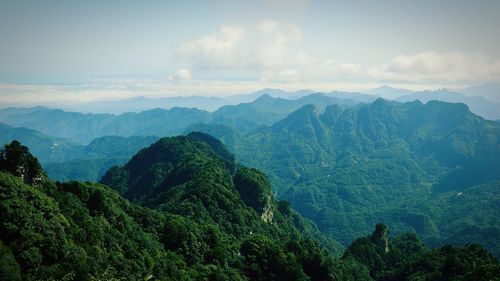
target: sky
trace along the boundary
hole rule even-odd
[[[134,96],[159,97],[197,95],[222,96],[252,92],[264,88],[278,88],[286,90],[310,89],[320,91],[344,90],[360,91],[384,85],[413,89],[457,88],[500,80],[500,1],[493,0],[473,1],[454,0],[324,1],[303,0],[201,1],[136,1],[0,0],[0,104],[48,104],[52,101],[75,103],[129,98]]]

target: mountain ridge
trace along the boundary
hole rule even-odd
[[[262,128],[245,135],[231,134],[229,130],[211,130],[209,126],[197,128],[222,140],[231,139],[233,143],[232,148],[238,160],[247,165],[264,171],[270,178],[278,197],[289,201],[304,216],[316,222],[321,229],[346,245],[357,235],[364,233],[379,221],[383,221],[398,233],[410,230],[415,231],[428,243],[435,245],[479,221],[469,218],[477,213],[471,205],[461,211],[462,218],[455,217],[456,228],[451,227],[452,221],[444,220],[455,196],[471,192],[475,194],[472,200],[485,200],[482,192],[472,192],[482,185],[493,187],[498,186],[500,156],[498,146],[500,138],[500,127],[496,122],[486,120],[470,112],[466,104],[430,101],[425,104],[419,101],[401,103],[377,98],[375,102],[342,109],[335,106],[328,107],[317,116],[314,106],[305,106],[271,126]],[[500,229],[500,222],[493,215],[495,209],[479,211],[489,223],[477,225],[483,234],[477,236],[483,238],[489,225]],[[493,192],[486,201],[494,205],[500,201],[500,194]],[[371,226],[363,230],[363,224]]]

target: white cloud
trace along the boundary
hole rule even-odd
[[[181,82],[186,82],[191,81],[192,77],[192,75],[190,69],[182,68],[169,77],[169,81],[175,82],[177,83]]]
[[[292,68],[288,68],[290,69],[286,69],[278,71],[265,71],[261,73],[260,77],[260,81],[263,82],[291,82],[304,81],[304,74],[300,71],[298,69]]]
[[[301,29],[293,24],[266,19],[253,26],[245,26],[227,25],[220,27],[218,31],[179,45],[175,52],[178,58],[189,64],[193,68],[199,68],[205,71],[214,71],[221,70],[235,73],[239,71],[250,72],[255,76],[260,77],[260,81],[272,82],[295,81],[303,81],[313,79],[339,79],[343,77],[355,75],[361,73],[361,67],[356,64],[340,62],[329,59],[324,60],[313,57],[306,50],[303,43],[303,34]]]
[[[188,58],[202,64],[215,65],[221,64],[226,65],[235,64],[235,47],[240,41],[244,34],[244,30],[238,26],[224,25],[217,31],[192,41],[186,42],[177,47],[175,51],[176,55],[182,58]]]
[[[205,70],[236,69],[249,70],[260,75],[270,71],[281,72],[293,68],[308,66],[311,62],[311,58],[301,46],[302,40],[302,31],[296,25],[270,20],[264,20],[256,25],[243,27],[235,25],[224,25],[215,32],[181,44],[176,48],[175,53],[178,58],[191,64],[192,68],[200,68]]]
[[[252,77],[259,77],[259,81],[271,82],[324,81],[386,81],[412,83],[444,83],[494,81],[500,80],[500,59],[486,56],[482,54],[472,54],[457,52],[440,53],[436,52],[427,52],[405,55],[397,55],[385,64],[377,65],[362,65],[330,58],[319,58],[310,54],[304,44],[302,31],[297,25],[266,19],[252,26],[226,25],[221,27],[215,32],[182,44],[176,49],[177,57],[181,59],[192,68],[197,68],[201,69],[200,73],[216,72],[217,77],[224,76],[224,73],[245,73]]]
[[[377,67],[373,67],[368,70],[369,76],[377,79],[401,81],[411,81],[415,82],[422,81],[477,81],[500,80],[500,59],[491,58],[481,54],[471,54],[456,52],[443,53],[431,52],[424,52],[413,55],[398,55],[385,65]]]

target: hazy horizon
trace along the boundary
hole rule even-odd
[[[412,90],[461,89],[490,82],[500,82],[500,40],[496,29],[500,24],[500,1],[425,1],[411,2],[389,1],[344,1],[271,0],[267,1],[188,1],[180,3],[160,1],[139,2],[131,1],[93,1],[77,2],[55,1],[1,1],[0,6],[0,105],[21,105],[82,104],[99,101],[120,100],[141,96],[152,98],[179,96],[225,96],[250,93],[267,87],[291,91],[306,89],[323,92],[336,90],[351,91],[364,91],[385,85]]]

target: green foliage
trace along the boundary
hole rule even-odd
[[[256,235],[254,235],[242,242],[240,250],[241,256],[243,257],[244,269],[246,275],[252,280],[307,280],[305,274],[294,260],[294,256],[286,253],[275,243],[267,237]]]
[[[191,219],[199,223],[217,224],[226,233],[240,237],[244,237],[250,233],[259,233],[288,239],[315,238],[332,253],[339,254],[342,247],[336,242],[321,235],[315,226],[281,203],[272,200],[269,182],[265,175],[254,169],[239,167],[233,176],[232,170],[236,165],[234,158],[220,142],[207,135],[199,133],[193,133],[185,137],[164,138],[148,148],[141,151],[122,167],[111,168],[103,178],[102,182],[117,190],[131,201],[167,212],[177,214]]]
[[[4,246],[3,242],[0,240],[0,280],[5,281],[10,281],[8,280],[14,281],[21,280],[21,269],[19,264],[16,260],[12,251],[9,247]]]
[[[0,280],[267,280],[373,280],[400,280],[409,276],[411,280],[467,280],[479,276],[489,278],[497,274],[499,266],[495,259],[480,246],[470,245],[460,248],[450,246],[428,251],[415,234],[407,234],[389,241],[387,228],[380,223],[370,237],[357,239],[346,251],[341,260],[335,260],[330,253],[338,250],[336,243],[321,235],[313,224],[304,220],[285,202],[272,200],[268,179],[258,170],[240,167],[233,176],[224,162],[231,157],[220,158],[224,153],[214,151],[215,145],[184,137],[163,139],[139,153],[123,167],[110,169],[105,179],[117,189],[138,204],[132,203],[106,186],[93,183],[69,182],[55,184],[47,180],[34,185],[25,184],[18,176],[0,171]],[[36,168],[38,163],[22,145],[14,143],[9,149],[19,153],[7,154],[24,156],[5,159],[29,159]],[[263,220],[252,204],[259,203],[261,198],[266,198],[265,212],[273,212],[272,220]],[[253,188],[259,192],[246,194],[253,200],[243,199],[241,195]]]
[[[311,104],[323,108],[328,105],[337,104],[344,106],[352,106],[358,103],[350,99],[345,99],[333,97],[323,94],[316,93],[292,100],[280,98],[274,98],[266,94],[262,95],[254,101],[249,103],[243,103],[236,105],[229,105],[223,106],[213,113],[213,119],[212,123],[216,125],[224,125],[232,127],[243,133],[248,133],[264,125],[270,125],[284,118],[294,111],[305,105]]]
[[[234,182],[235,186],[246,205],[251,207],[258,212],[262,212],[267,205],[271,202],[271,189],[270,184],[266,176],[258,170],[242,167],[237,170],[237,171],[234,177]]]
[[[72,180],[95,181],[100,179],[111,166],[124,164],[134,154],[139,150],[160,139],[154,136],[132,136],[128,137],[110,136],[102,137],[95,139],[85,146],[74,143],[68,140],[45,135],[37,131],[25,128],[16,128],[0,123],[0,144],[7,144],[14,140],[17,140],[30,147],[30,151],[42,164],[49,178],[60,181]]]
[[[406,233],[388,241],[388,251],[373,241],[373,237],[379,236],[381,228],[377,228],[370,238],[359,238],[350,245],[344,254],[342,260],[355,260],[367,267],[372,277],[377,280],[469,280],[474,276],[475,280],[490,280],[500,268],[496,259],[481,246],[476,244],[467,244],[462,247],[447,245],[437,249],[430,250],[424,246],[415,233]]]
[[[39,182],[45,177],[45,175],[37,159],[29,153],[29,149],[25,146],[21,145],[18,141],[14,140],[9,144],[5,145],[3,149],[0,152],[0,171],[4,171],[12,174],[21,178],[25,183],[32,184]]]
[[[469,112],[465,105],[431,101],[424,105],[420,102],[398,103],[380,99],[374,102],[345,109],[335,105],[327,106],[324,111],[308,104],[268,127],[262,127],[244,135],[232,133],[229,129],[212,128],[207,125],[199,129],[224,141],[230,140],[235,154],[241,163],[261,170],[268,175],[277,198],[287,200],[301,215],[314,221],[323,232],[347,246],[357,237],[366,235],[376,223],[382,221],[389,226],[395,235],[414,230],[428,244],[435,246],[445,243],[482,243],[499,258],[498,241],[500,237],[496,231],[500,228],[500,195],[499,191],[500,169],[500,127],[497,123],[485,120]]]
[[[37,131],[23,127],[19,128],[15,128],[2,123],[0,123],[0,143],[1,145],[9,143],[14,140],[17,140],[30,148],[31,153],[39,159],[42,164],[49,162],[58,162],[67,160],[73,156],[71,155],[80,155],[79,150],[80,152],[81,145],[76,144],[66,139],[58,138],[43,134]]]
[[[244,203],[233,183],[233,177],[224,162],[210,145],[184,137],[163,139],[138,154],[124,167],[110,169],[108,180],[122,187],[124,194],[135,195],[131,199],[150,208],[129,202],[107,186],[93,183],[69,182],[55,184],[46,180],[37,185],[28,185],[10,173],[0,172],[0,259],[2,280],[140,280],[144,279],[163,280],[246,280],[252,276],[259,276],[264,279],[317,280],[311,267],[314,260],[329,261],[316,266],[322,269],[322,274],[332,275],[334,261],[317,242],[300,242],[306,239],[317,237],[329,250],[338,251],[337,244],[323,237],[311,223],[305,221],[287,205],[269,200],[270,207],[276,215],[271,223],[262,220],[260,214]],[[144,187],[143,191],[164,187],[165,178],[176,182],[161,192],[140,194],[138,190],[131,192],[130,186]],[[261,172],[242,167],[240,168],[259,176],[261,181],[269,184]],[[300,251],[288,247],[291,243],[305,244]],[[166,172],[176,176],[170,177],[160,176]]]
[[[235,158],[233,154],[229,152],[225,145],[217,139],[209,135],[199,132],[192,132],[187,135],[188,139],[205,143],[209,145],[213,151],[223,162],[225,166],[230,172],[231,174],[235,172],[236,167],[235,162]]]

